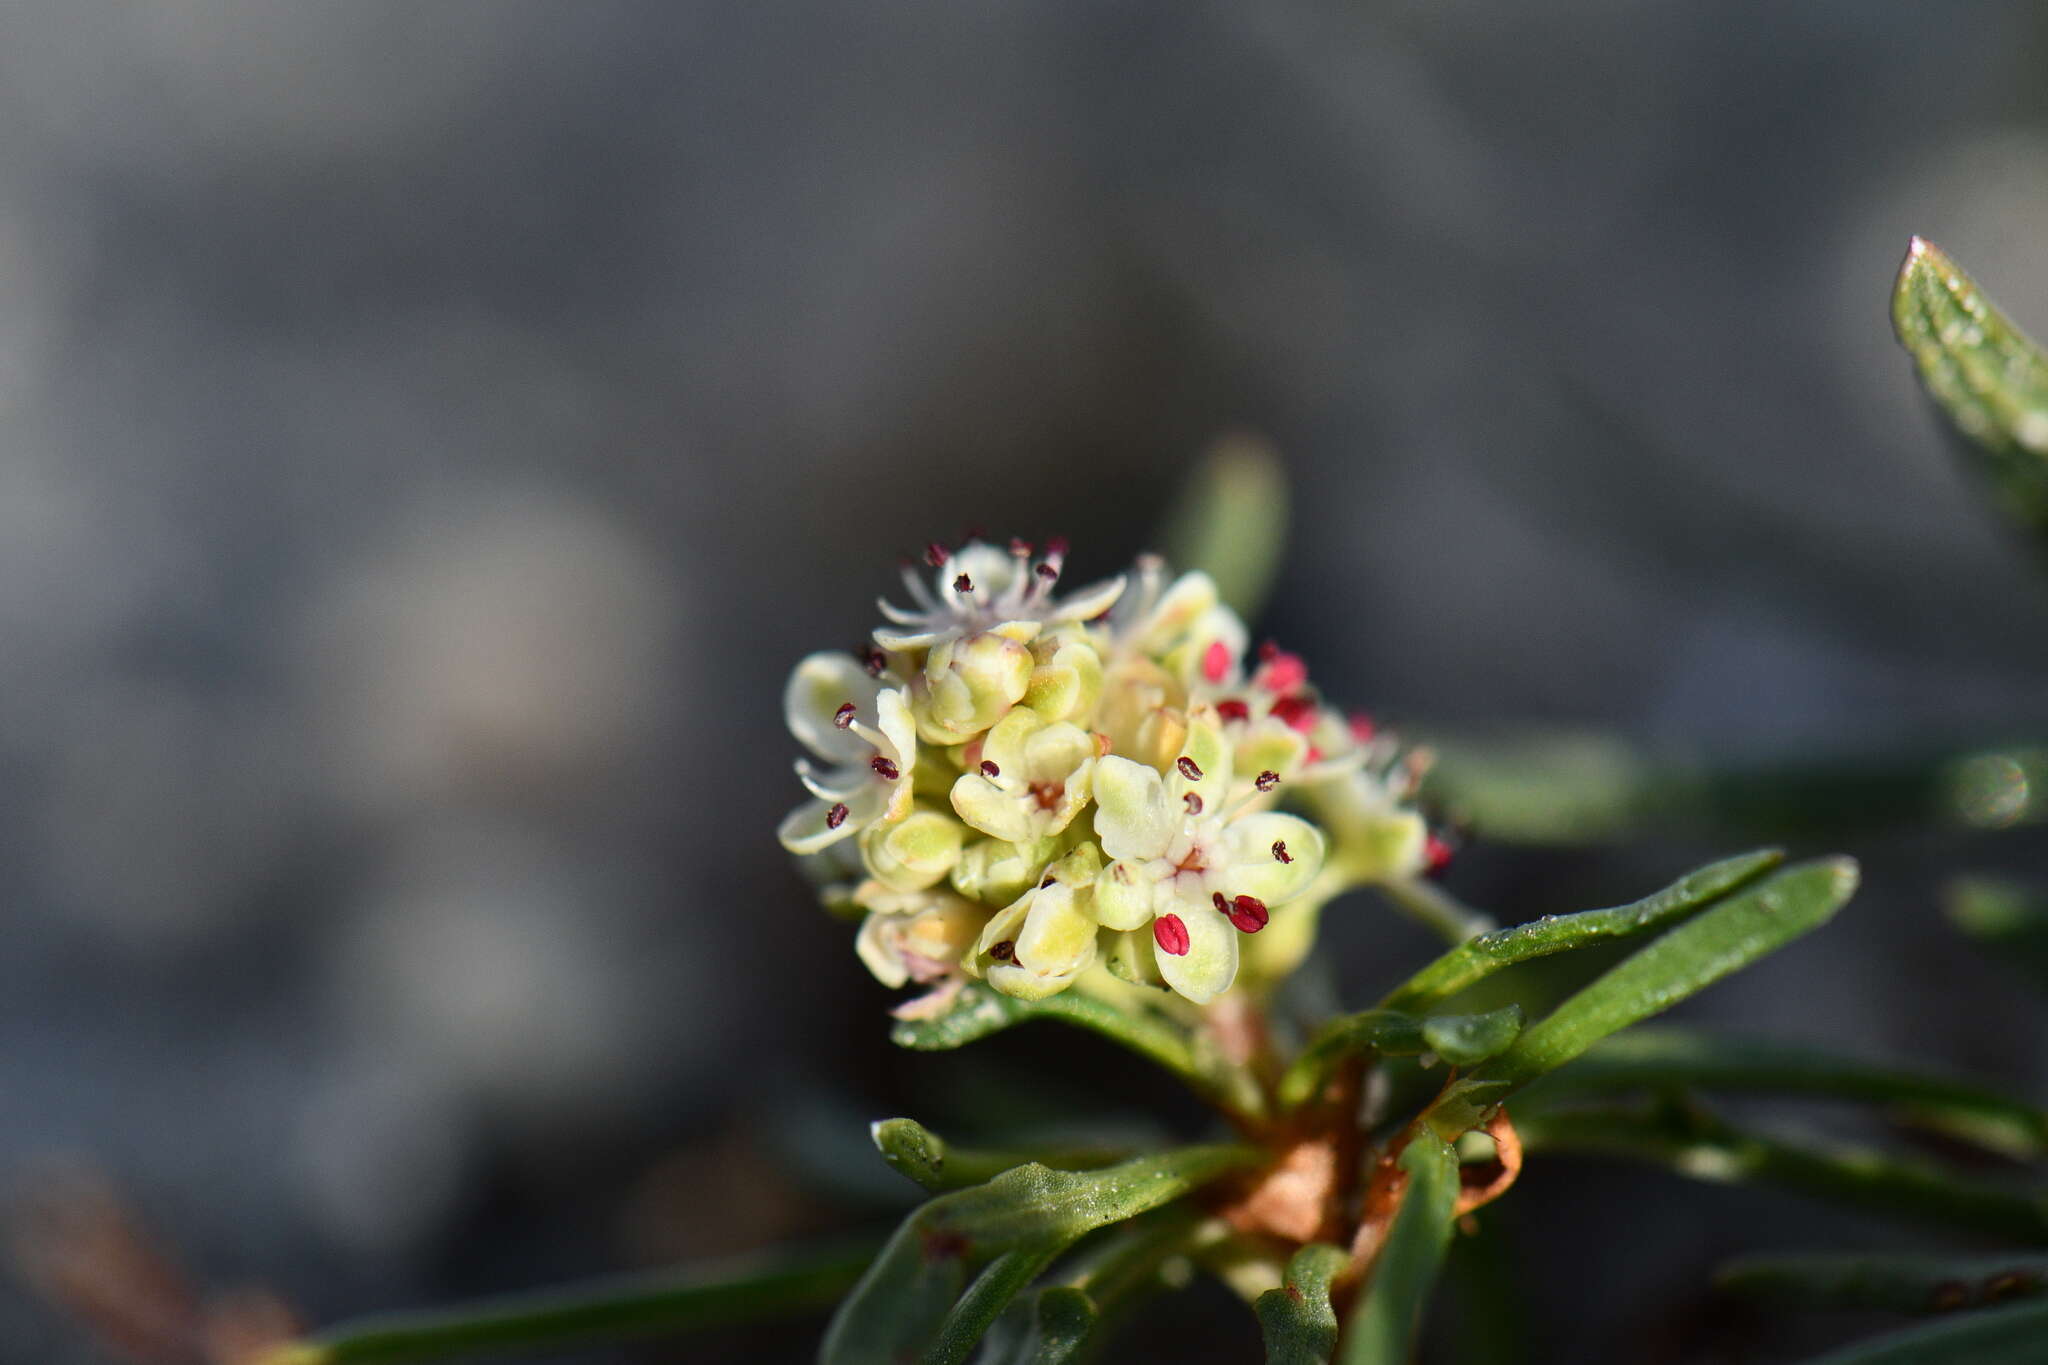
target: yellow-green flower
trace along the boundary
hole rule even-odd
[[[1034,841],[1062,833],[1091,798],[1090,783],[1097,756],[1095,737],[1067,722],[1048,724],[1038,713],[1024,706],[1011,710],[984,738],[978,750],[967,755],[970,767],[953,785],[950,803],[963,821],[983,833],[1010,844]]]
[[[1299,896],[1315,878],[1325,856],[1321,832],[1298,816],[1226,806],[1233,779],[1231,752],[1212,716],[1202,715],[1191,726],[1186,750],[1166,772],[1113,755],[1099,760],[1095,778],[1095,833],[1110,862],[1097,877],[1094,913],[1103,928],[1131,933],[1151,926],[1156,971],[1169,987],[1196,1003],[1205,1003],[1232,985],[1238,969],[1238,935],[1264,929],[1272,910]]]

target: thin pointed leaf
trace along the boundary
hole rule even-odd
[[[1519,1033],[1523,1020],[1521,1006],[1514,1004],[1481,1014],[1432,1016],[1426,1020],[1398,1010],[1374,1009],[1332,1020],[1321,1029],[1290,1066],[1277,1093],[1283,1107],[1294,1107],[1308,1100],[1319,1090],[1333,1065],[1345,1055],[1369,1053],[1385,1056],[1416,1056],[1432,1051],[1454,1065],[1470,1065],[1503,1051]]]
[[[923,1051],[951,1050],[1031,1020],[1052,1019],[1091,1030],[1137,1052],[1177,1075],[1198,1092],[1239,1113],[1256,1114],[1260,1097],[1240,1068],[1206,1068],[1197,1059],[1186,1030],[1150,1011],[1128,1010],[1071,989],[1034,1002],[1021,1001],[978,983],[962,989],[951,1008],[934,1018],[899,1021],[890,1034],[897,1046]]]
[[[1998,959],[2026,974],[2036,984],[2048,990],[2048,903],[2038,891],[2007,880],[1988,878],[1967,878],[1951,884],[1945,907],[1950,922]]]
[[[1448,1248],[1459,1187],[1458,1159],[1451,1147],[1426,1130],[1417,1131],[1398,1159],[1409,1180],[1397,1214],[1374,1264],[1369,1283],[1345,1327],[1341,1357],[1342,1365],[1403,1365],[1410,1360],[1424,1309]]]
[[[1516,1112],[1527,1112],[1526,1106],[1639,1089],[1701,1088],[1870,1102],[1890,1107],[1912,1122],[1963,1137],[2022,1161],[2048,1154],[2048,1112],[1981,1087],[1806,1048],[1763,1040],[1731,1039],[1674,1028],[1636,1029],[1600,1044],[1570,1066],[1541,1079],[1526,1090]]]
[[[1980,287],[1938,248],[1916,236],[1901,269],[1893,292],[1893,318],[1898,338],[1914,359],[1922,384],[1955,429],[1979,455],[1996,500],[2006,514],[2031,532],[2048,532],[2048,356],[1987,299]]]
[[[1516,1128],[1528,1152],[1574,1152],[1620,1156],[1656,1163],[1698,1180],[1774,1186],[1893,1219],[2037,1244],[2048,1242],[2048,1195],[2020,1193],[1958,1177],[1938,1167],[1858,1147],[1801,1142],[1739,1130],[1696,1108],[1656,1111],[1602,1108],[1517,1115]]]
[[[1035,1164],[1015,1168],[982,1185],[939,1196],[911,1213],[836,1313],[820,1355],[821,1365],[892,1365],[943,1345],[949,1352],[970,1345],[1037,1270],[1087,1232],[1161,1206],[1218,1177],[1257,1162],[1260,1153],[1243,1147],[1205,1146],[1159,1153],[1091,1172],[1060,1172]],[[1002,1268],[975,1281],[958,1306],[948,1309],[969,1267],[1000,1261]],[[929,1309],[938,1287],[951,1287],[935,1314]]]
[[[1814,1360],[1807,1365],[2040,1365],[2044,1357],[2044,1342],[2048,1342],[2048,1302],[2033,1302],[1929,1323],[1847,1347]]]
[[[910,1118],[894,1118],[873,1123],[869,1131],[878,1150],[892,1168],[930,1191],[941,1192],[984,1183],[1005,1171],[1034,1161],[1059,1170],[1093,1169],[1129,1158],[1129,1149],[1080,1145],[1064,1148],[995,1150],[964,1147],[947,1142]]]
[[[1060,1246],[1031,1246],[1005,1252],[989,1263],[967,1289],[940,1325],[935,1342],[921,1357],[921,1365],[958,1365],[967,1359],[997,1316],[1057,1256]]]
[[[1267,1365],[1327,1365],[1338,1340],[1338,1322],[1330,1297],[1331,1281],[1348,1260],[1343,1249],[1327,1244],[1308,1244],[1295,1253],[1287,1265],[1283,1286],[1262,1293],[1253,1305],[1263,1333]]]
[[[1507,1051],[1475,1068],[1445,1091],[1429,1112],[1428,1122],[1440,1136],[1451,1138],[1478,1125],[1490,1111],[1520,1087],[1572,1060],[1601,1039],[1654,1015],[1826,922],[1853,894],[1858,876],[1853,860],[1835,859],[1796,866],[1717,904],[1639,950],[1558,1006],[1549,1016],[1525,1029]]]
[[[2048,1256],[1914,1256],[1820,1253],[1743,1257],[1725,1264],[1715,1275],[1715,1285],[1723,1291],[1780,1307],[1804,1309],[1884,1311],[1920,1315],[1984,1307],[2048,1294]]]
[[[1030,1353],[1021,1359],[1030,1365],[1064,1365],[1079,1358],[1098,1322],[1098,1313],[1088,1293],[1071,1286],[1055,1285],[1041,1290],[1037,1296],[1034,1313],[1035,1332]]]
[[[743,1263],[623,1277],[424,1312],[386,1315],[338,1325],[276,1354],[278,1365],[380,1365],[449,1360],[644,1338],[791,1315],[830,1306],[847,1291],[873,1257],[873,1243],[858,1246],[750,1259]]]
[[[1692,915],[1777,866],[1784,859],[1780,850],[1766,849],[1703,866],[1649,897],[1620,907],[1547,918],[1490,932],[1452,949],[1398,987],[1381,1002],[1383,1008],[1422,1012],[1502,969],[1534,959],[1598,943],[1635,936],[1666,927]]]
[[[1279,567],[1288,521],[1288,485],[1279,457],[1267,441],[1246,433],[1233,433],[1218,440],[1211,448],[1169,516],[1162,542],[1170,561],[1179,568],[1206,571],[1216,583],[1222,599],[1245,618],[1256,617],[1263,605]]]

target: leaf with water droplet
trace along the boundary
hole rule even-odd
[[[1895,284],[1891,309],[1897,337],[1914,359],[1922,386],[1975,453],[2002,510],[2031,532],[2048,535],[2048,356],[1992,303],[1975,281],[1933,243],[1914,237]]]
[[[1762,884],[1729,897],[1648,944],[1563,1002],[1548,1016],[1525,1029],[1505,1052],[1478,1066],[1445,1090],[1425,1116],[1432,1129],[1450,1139],[1472,1128],[1517,1089],[1576,1058],[1601,1039],[1660,1012],[1826,922],[1852,895],[1858,879],[1854,861],[1840,858],[1804,864],[1778,873]]]
[[[1487,933],[1451,949],[1394,990],[1381,1003],[1384,1009],[1420,1012],[1465,989],[1492,973],[1528,960],[1636,934],[1655,927],[1677,923],[1759,877],[1783,861],[1782,851],[1767,849],[1730,858],[1699,868],[1657,893],[1629,905],[1541,919]]]

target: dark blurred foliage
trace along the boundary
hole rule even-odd
[[[51,1154],[88,1162],[126,1193],[197,1284],[268,1286],[316,1321],[885,1222],[905,1198],[860,1151],[867,1117],[1049,1111],[1076,1094],[1126,1120],[1195,1118],[1092,1041],[1027,1035],[944,1060],[891,1054],[877,990],[787,869],[770,830],[795,798],[778,691],[799,654],[856,640],[898,554],[967,529],[1071,536],[1082,571],[1107,571],[1144,544],[1193,456],[1222,428],[1249,424],[1286,452],[1300,502],[1270,629],[1309,656],[1330,689],[1408,727],[1596,726],[1714,760],[2048,730],[2048,593],[1947,456],[1886,333],[1885,290],[1910,231],[1942,241],[2024,322],[2048,327],[2048,29],[2030,4],[1143,4],[273,4],[9,5],[0,33],[0,875],[10,915],[0,966],[0,1172],[24,1185]],[[1498,1207],[1529,1360],[1779,1360],[1812,1333],[1717,1312],[1702,1289],[1719,1256],[1761,1246],[1877,1245],[1902,1235],[1772,1196],[1558,1161]],[[2041,873],[2041,839],[1884,835],[1867,840],[1868,890],[1836,927],[1714,992],[1692,1016],[2048,1086],[2040,1010],[1940,926],[1932,888],[1966,862]],[[1723,848],[1710,838],[1567,856],[1489,848],[1481,835],[1451,885],[1512,918],[1623,900]],[[1430,951],[1421,934],[1364,904],[1332,915],[1330,945],[1355,999]],[[1243,1359],[1251,1328],[1210,1293],[1115,1358]],[[0,1291],[0,1359],[105,1361],[69,1323],[13,1282]],[[798,1359],[811,1327],[591,1359]]]

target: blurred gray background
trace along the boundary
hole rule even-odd
[[[859,1157],[861,1125],[975,1073],[891,1056],[875,989],[774,847],[772,825],[795,799],[778,689],[798,655],[857,640],[899,554],[967,529],[1071,536],[1091,577],[1143,547],[1192,459],[1220,430],[1249,425],[1285,452],[1300,500],[1271,629],[1308,654],[1325,685],[1409,729],[1603,726],[1664,750],[1727,761],[2048,730],[2048,590],[1941,444],[1889,334],[1885,296],[1910,232],[1940,241],[2025,323],[2048,329],[2048,26],[2032,4],[1211,3],[495,4],[0,4],[0,1142],[0,1178],[33,1190],[55,1159],[100,1172],[206,1287],[265,1284],[316,1320],[885,1222],[888,1196],[822,1192],[815,1174]],[[1870,890],[1836,927],[1711,996],[1694,1016],[1953,1065],[2048,1092],[2042,1010],[1940,928],[1931,889],[1965,863],[2041,870],[2039,839],[1872,841]],[[1655,1175],[1564,1169],[1525,1182],[1516,1243],[1564,1301],[1530,1310],[1529,1360],[1775,1360],[1768,1334],[1728,1345],[1685,1317],[1714,1259],[1744,1246],[1880,1235],[1776,1197],[1701,1193]],[[1486,848],[1483,833],[1450,885],[1513,918],[1627,899],[1721,847],[1705,841],[1563,856]],[[14,1279],[0,1287],[0,1360],[116,1360]],[[1350,974],[1383,982],[1428,950],[1418,934],[1364,903],[1332,929]],[[1018,1041],[1033,1088],[1131,1080],[1124,1062],[1065,1039]],[[584,1359],[801,1359],[810,1328]],[[1250,1329],[1212,1305],[1217,1359],[1239,1359]]]

